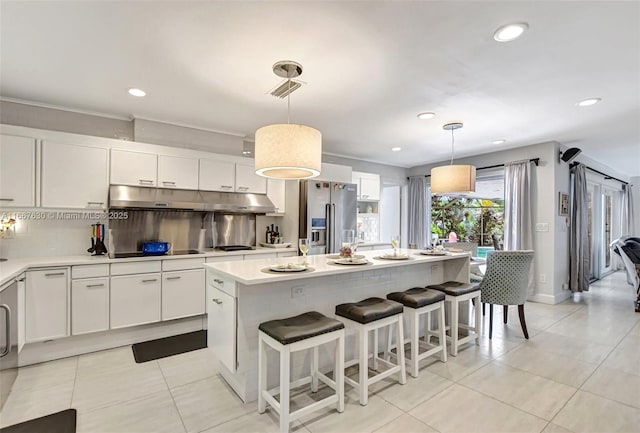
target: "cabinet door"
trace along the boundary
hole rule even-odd
[[[156,322],[160,321],[161,315],[161,278],[159,273],[148,274],[121,276],[111,277],[110,286],[110,327],[113,329]]]
[[[358,172],[352,172],[352,183],[357,185],[357,199],[360,199],[361,197],[360,173]]]
[[[255,169],[253,165],[236,164],[236,191],[242,193],[255,193],[266,194],[266,178],[255,174]]]
[[[186,271],[166,272],[162,273],[162,320],[168,320],[204,314],[205,312],[205,284],[204,269]]]
[[[111,163],[110,184],[125,185],[155,187],[157,183],[157,155],[152,154],[111,149]]]
[[[261,260],[277,258],[277,253],[275,252],[269,252],[271,253],[250,254],[246,254],[244,255],[244,259],[245,261],[254,260]]]
[[[27,276],[25,298],[25,310],[26,320],[25,327],[27,343],[42,341],[69,336],[69,296],[68,269],[64,268],[28,271]]]
[[[198,190],[198,159],[192,158],[185,158],[160,155],[158,158],[158,186],[165,188],[173,188]]]
[[[368,174],[360,178],[360,188],[361,186],[360,198],[363,200],[380,200],[380,179],[379,175],[372,174]]]
[[[78,335],[93,332],[109,330],[109,277],[103,278],[97,278],[73,280],[71,287],[71,331],[72,335]]]
[[[267,195],[270,200],[274,203],[275,207],[275,213],[285,213],[285,203],[286,181],[282,179],[275,179],[267,178]]]
[[[297,252],[293,251],[289,251],[285,252],[278,252],[277,255],[278,258],[291,257],[297,257]]]
[[[221,161],[205,159],[199,159],[199,189],[205,191],[212,191],[233,192],[235,189],[235,163],[226,161]]]
[[[103,209],[107,207],[108,186],[107,165],[108,149],[44,141],[42,151],[42,186],[41,201],[43,207],[58,208],[78,208],[83,209],[92,208]]]
[[[7,135],[0,135],[0,208],[11,207],[35,207],[35,146],[36,140],[32,138]]]
[[[232,372],[236,370],[236,299],[211,285],[207,285],[208,321],[208,329],[211,330],[207,333],[208,347],[213,350],[218,360],[228,369]]]

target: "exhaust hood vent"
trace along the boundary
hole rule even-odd
[[[220,211],[236,213],[266,213],[275,212],[275,206],[265,194],[249,194],[187,190],[158,188],[152,188],[112,185],[109,190],[109,208],[165,209],[175,209],[199,211]]]

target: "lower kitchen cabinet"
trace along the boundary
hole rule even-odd
[[[192,270],[168,272],[163,272],[162,277],[162,309],[161,316],[162,320],[168,320],[204,314],[205,312],[205,284],[204,269]]]
[[[71,287],[71,331],[72,335],[78,335],[93,332],[104,331],[109,329],[109,278],[104,277],[102,278],[93,278],[73,280]]]
[[[113,329],[161,321],[161,273],[151,273],[146,274],[119,276],[111,277],[110,284],[110,328]]]
[[[207,338],[208,347],[213,351],[220,362],[228,369],[233,372],[236,370],[237,355],[236,342],[236,298],[233,297],[219,289],[212,284],[207,284],[207,299],[208,329]]]
[[[70,335],[69,318],[69,268],[56,268],[52,269],[36,270],[27,272],[25,295],[25,313],[26,319],[25,324],[26,342],[29,343],[65,337]]]

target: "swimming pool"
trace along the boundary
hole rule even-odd
[[[478,249],[477,253],[478,257],[486,258],[487,254],[487,252],[492,251],[495,249],[492,247],[478,247]]]

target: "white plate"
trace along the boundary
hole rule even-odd
[[[364,259],[356,259],[342,258],[334,261],[335,264],[348,265],[365,265],[369,263],[368,260]]]
[[[390,254],[386,254],[378,257],[377,258],[385,260],[408,260],[409,258],[409,256],[405,254],[400,254],[396,255]]]
[[[439,256],[443,256],[447,255],[446,252],[436,252],[432,250],[423,250],[418,253],[422,255]]]
[[[293,264],[288,264],[284,265],[275,265],[270,267],[269,269],[276,272],[299,272],[304,271],[308,268],[307,267],[303,265]]]
[[[259,242],[260,246],[270,248],[286,248],[291,246],[291,243],[283,243],[275,244],[265,243]]]
[[[343,257],[342,256],[341,258],[339,254],[335,254],[331,255],[327,255],[326,258],[329,259],[335,260],[342,259],[347,259]],[[352,258],[357,259],[363,259],[366,257],[363,255],[357,255],[357,254]]]

